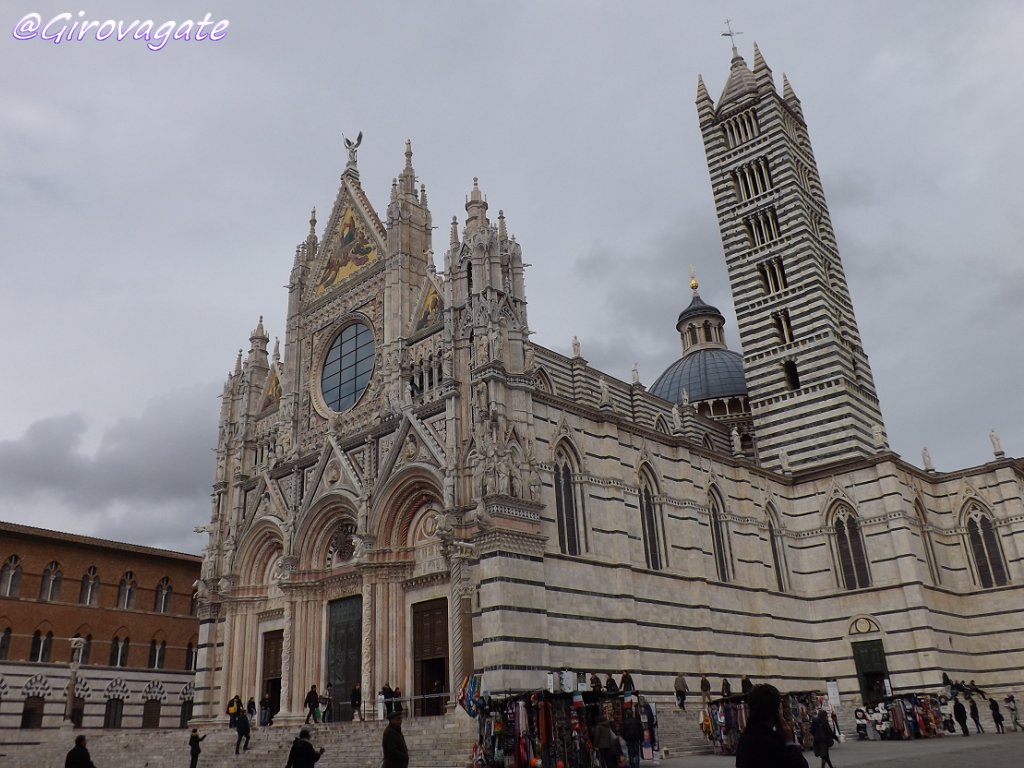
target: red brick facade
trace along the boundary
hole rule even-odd
[[[201,557],[0,522],[0,570],[7,566],[5,573],[0,571],[0,635],[10,628],[9,639],[0,651],[0,662],[38,662],[66,663],[70,660],[72,636],[93,638],[82,670],[92,666],[114,666],[138,669],[154,668],[151,644],[155,641],[162,657],[158,667],[168,670],[186,670],[197,649],[199,624],[192,605],[193,584],[200,576]],[[61,574],[59,594],[41,595],[45,571],[55,561]],[[98,580],[98,593],[91,603],[82,582],[94,567]],[[127,657],[117,660],[111,656],[113,638],[128,639]],[[118,587],[127,572],[134,576],[134,595],[127,598],[131,607],[123,608],[127,594]],[[157,608],[157,588],[165,578],[171,589],[162,612]],[[21,568],[15,595],[10,573]],[[38,658],[44,654],[47,634],[52,633],[48,658]]]

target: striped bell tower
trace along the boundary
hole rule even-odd
[[[733,46],[731,69],[722,93],[716,104],[699,77],[696,102],[739,330],[758,453],[762,465],[784,472],[822,466],[887,450],[887,440],[871,370],[860,336],[800,102],[784,74],[782,93],[777,93],[770,70],[755,43],[753,71]]]

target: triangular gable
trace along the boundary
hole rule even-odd
[[[440,325],[442,319],[443,301],[439,290],[433,279],[428,278],[425,282],[417,308],[412,320],[412,333],[417,332],[435,325]]]
[[[316,256],[316,263],[312,269],[311,298],[319,298],[353,275],[381,259],[386,251],[385,231],[372,207],[356,181],[343,175],[341,187]]]
[[[263,413],[267,411],[275,408],[279,405],[282,393],[279,368],[279,364],[275,364],[268,375],[260,403],[259,413]]]

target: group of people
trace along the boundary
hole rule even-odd
[[[382,702],[384,710],[384,717],[390,718],[392,713],[397,713],[402,714],[404,711],[403,696],[401,687],[397,686],[392,689],[388,682],[385,682],[378,694],[379,700]]]
[[[678,708],[685,710],[685,702],[690,689],[683,674],[679,672],[676,676],[674,682],[675,697]],[[703,706],[708,706],[712,699],[712,684],[705,674],[701,673],[699,685]],[[740,680],[741,692],[744,696],[749,694],[753,687],[753,683],[748,676],[744,675]],[[732,695],[732,687],[728,678],[723,677],[721,683],[721,697],[726,698]]]
[[[953,695],[952,715],[960,727],[963,736],[970,736],[967,724],[968,712],[975,725],[976,733],[984,733],[985,729],[981,723],[978,704],[974,698],[968,694],[966,696],[967,708],[961,700],[958,693]],[[1004,718],[999,704],[995,698],[988,698],[989,706],[996,733],[1005,733],[1004,724]],[[1011,717],[1013,727],[1015,731],[1024,727],[1019,721],[1017,705],[1014,695],[1010,694],[1004,700]]]
[[[640,768],[641,750],[645,727],[649,732],[652,748],[656,748],[656,720],[650,705],[641,699],[639,707],[628,707],[623,710],[620,732],[616,734],[614,725],[602,711],[592,727],[591,741],[600,758],[601,768],[619,768],[621,752],[620,736],[626,747],[627,768]],[[646,724],[641,715],[643,711],[646,716]]]
[[[592,673],[589,682],[591,690],[595,692],[606,692],[610,694],[623,693],[633,693],[636,689],[633,680],[628,670],[622,672],[619,682],[616,682],[613,672],[608,672],[603,683],[602,682],[597,672]]]

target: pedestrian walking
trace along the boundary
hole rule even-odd
[[[257,706],[254,697],[250,697],[246,705],[246,712],[251,726],[257,720]]]
[[[1024,727],[1019,721],[1017,704],[1013,694],[1009,694],[1004,700],[1011,715],[1011,721],[1015,732],[1016,731]]]
[[[611,694],[615,694],[619,692],[618,684],[617,683],[611,672],[606,675],[605,685],[605,689],[607,693]]]
[[[597,672],[593,672],[590,678],[590,686],[591,690],[597,693],[601,693],[603,689],[603,685]]]
[[[722,698],[728,698],[731,694],[731,685],[728,678],[723,677],[722,680],[721,690],[721,694]]]
[[[392,711],[388,716],[388,724],[383,731],[382,742],[383,759],[380,768],[408,768],[409,762],[409,754],[407,745],[401,728],[402,716],[401,712]]]
[[[309,724],[311,716],[316,724],[320,722],[320,699],[318,694],[316,685],[314,683],[311,687],[304,700],[304,707],[308,710],[305,720],[305,724]]]
[[[293,741],[285,768],[312,768],[325,752],[324,747],[316,751],[311,742],[311,730],[304,727],[300,729],[299,736]]]
[[[83,733],[75,737],[74,747],[67,753],[65,761],[64,768],[95,768],[87,748],[87,737]]]
[[[631,712],[624,712],[621,729],[621,736],[626,743],[628,759],[628,768],[640,768],[640,750],[643,737],[643,726],[637,713]]]
[[[700,688],[702,700],[702,705],[705,707],[709,707],[711,700],[711,685],[709,679],[702,672],[700,683]]]
[[[201,751],[200,742],[205,739],[208,734],[199,737],[197,728],[193,728],[190,737],[189,742],[191,762],[190,763],[190,768],[197,768],[198,761]]]
[[[236,756],[240,753],[239,749],[244,738],[244,750],[248,750],[249,746],[251,731],[250,721],[245,711],[240,711],[237,716],[236,725],[237,736],[235,750]]]
[[[995,698],[991,698],[989,702],[990,709],[997,733],[1005,733],[1003,725],[1004,718],[1001,713],[999,705]]]
[[[821,768],[825,768],[826,764],[830,768],[834,768],[829,755],[829,750],[835,741],[835,737],[828,719],[827,713],[822,709],[818,713],[811,726],[814,754],[821,759]]]
[[[683,674],[678,672],[674,682],[674,688],[676,697],[677,707],[685,711],[685,700],[689,689]]]
[[[752,682],[747,675],[743,675],[741,682],[741,692],[745,695],[749,693],[753,686]]]
[[[974,723],[976,728],[976,733],[984,733],[984,730],[980,722],[979,710],[976,702],[972,697],[969,707],[970,716]]]
[[[603,713],[600,713],[594,726],[592,742],[594,747],[600,755],[602,768],[619,768],[617,752],[618,740],[613,731],[610,723]]]
[[[387,681],[385,682],[381,692],[383,696],[384,707],[385,711],[385,717],[390,718],[390,716],[394,710],[394,692]]]
[[[967,725],[967,711],[962,702],[955,695],[954,699],[953,710],[954,718],[960,726],[962,733],[965,737],[970,735]]]
[[[356,682],[350,693],[350,702],[353,712],[353,718],[357,717],[360,721],[364,720],[362,709],[362,704],[361,687],[359,682]]]
[[[795,741],[792,727],[780,715],[781,695],[775,687],[767,684],[760,684],[753,687],[748,697],[748,717],[747,724],[738,741],[735,764],[736,768],[761,768],[765,766],[776,768],[808,768],[808,764],[803,756],[801,746]]]
[[[322,710],[322,719],[324,723],[333,722],[333,687],[331,683],[328,683],[325,690],[325,695],[321,698]]]

